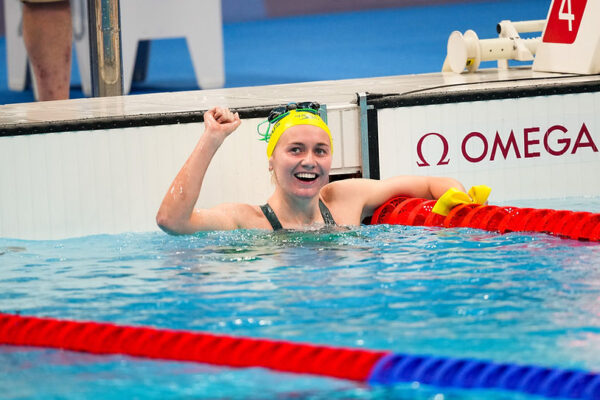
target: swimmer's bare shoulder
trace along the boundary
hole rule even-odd
[[[333,182],[326,185],[322,188],[320,194],[321,198],[325,204],[330,210],[334,219],[339,225],[352,226],[360,225],[363,218],[364,210],[367,199],[367,194],[371,185],[371,180],[357,178],[359,179],[349,179]]]
[[[241,203],[224,203],[209,209],[198,209],[194,210],[192,218],[194,226],[199,230],[223,230],[246,229],[271,229],[259,206]]]

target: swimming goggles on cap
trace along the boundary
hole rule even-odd
[[[284,106],[280,106],[272,109],[269,114],[266,121],[261,122],[257,127],[257,131],[261,141],[269,142],[272,133],[271,126],[275,124],[288,115],[289,115],[292,110],[296,110],[298,112],[309,112],[313,114],[318,115],[320,107],[320,104],[316,102],[301,102],[297,103],[290,103]],[[261,126],[268,123],[266,132],[261,132]]]

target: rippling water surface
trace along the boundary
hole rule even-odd
[[[600,371],[600,244],[565,240],[545,235],[512,234],[502,235],[467,229],[443,229],[390,226],[367,226],[344,232],[267,233],[258,231],[211,232],[179,237],[156,233],[94,236],[56,241],[27,241],[0,238],[0,311],[10,313],[150,326],[386,350],[417,354],[428,354]],[[260,369],[238,370],[186,363],[162,362],[115,356],[104,357],[52,350],[0,346],[0,386],[4,398],[291,398],[389,398],[416,399],[527,398],[513,393],[458,391],[410,384],[389,388],[372,388],[345,381],[268,372]]]

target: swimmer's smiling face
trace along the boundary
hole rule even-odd
[[[314,197],[318,195],[321,188],[328,183],[332,159],[329,135],[322,129],[311,125],[297,125],[291,127],[284,132],[278,142],[269,161],[269,167],[274,173],[277,183],[285,192],[301,197]]]

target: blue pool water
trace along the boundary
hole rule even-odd
[[[391,226],[365,226],[345,232],[291,233],[276,234],[257,231],[212,232],[177,238],[160,233],[103,235],[54,241],[28,241],[0,238],[0,312],[81,320],[109,321],[116,323],[270,338],[418,354],[463,357],[555,367],[600,370],[600,244],[565,240],[541,234],[497,234],[467,229],[447,229]],[[3,399],[99,398],[307,398],[500,399],[529,398],[515,393],[442,389],[413,383],[387,388],[367,386],[340,380],[270,372],[260,369],[239,370],[188,363],[154,361],[118,356],[98,356],[53,350],[0,346],[0,387]],[[599,199],[583,199],[567,205],[591,211],[600,211]],[[543,207],[564,208],[567,204],[550,204]]]

